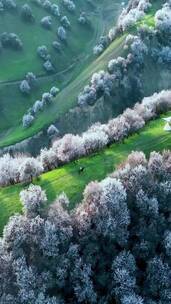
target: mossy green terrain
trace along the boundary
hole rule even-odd
[[[85,187],[90,181],[101,180],[114,171],[120,163],[122,163],[132,151],[144,151],[148,158],[151,151],[161,151],[165,149],[171,149],[171,133],[163,130],[164,125],[163,116],[149,123],[138,133],[131,136],[123,142],[114,144],[107,148],[99,152],[83,158],[57,169],[44,174],[36,181],[33,182],[40,185],[46,191],[48,199],[48,204],[54,201],[57,195],[64,191],[68,196],[70,200],[70,208],[73,209],[77,203],[81,201],[83,192]],[[0,231],[1,231],[11,215],[22,210],[21,204],[19,198],[19,194],[25,185],[20,184],[0,189]],[[80,166],[85,166],[85,171],[81,174],[79,174],[79,170]],[[164,117],[170,116],[171,114],[169,111]]]

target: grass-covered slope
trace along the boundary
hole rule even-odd
[[[87,84],[90,78],[93,73],[102,69],[106,68],[108,61],[113,58],[117,57],[123,53],[123,45],[125,38],[125,34],[123,36],[114,41],[110,46],[103,54],[103,55],[99,57],[88,66],[83,72],[79,74],[79,66],[77,69],[78,76],[65,87],[57,96],[53,104],[44,111],[37,117],[32,126],[27,129],[23,129],[22,123],[20,119],[16,126],[11,127],[11,129],[6,132],[2,132],[0,138],[0,147],[7,146],[11,144],[14,144],[26,138],[35,134],[39,131],[44,127],[46,127],[56,119],[58,119],[61,115],[65,113],[71,108],[77,105],[77,97],[82,88]],[[13,111],[10,116],[17,114],[15,109],[16,105],[14,102],[13,107]],[[18,110],[20,111],[20,107]]]
[[[121,4],[119,0],[112,1],[108,0],[93,1],[94,6],[90,5],[88,1],[79,0],[76,4],[77,7],[74,15],[66,11],[59,0],[57,2],[60,6],[61,16],[66,15],[71,23],[71,28],[68,32],[67,45],[63,45],[61,53],[56,52],[52,46],[52,42],[57,39],[56,32],[59,25],[60,18],[53,17],[53,23],[52,30],[46,30],[39,24],[42,17],[48,15],[48,12],[37,6],[30,0],[29,4],[32,8],[35,19],[35,23],[26,23],[21,19],[20,12],[21,6],[27,1],[17,0],[18,8],[17,12],[6,12],[2,14],[0,19],[1,33],[5,31],[17,33],[23,42],[23,50],[19,51],[7,50],[3,50],[0,55],[0,109],[1,113],[0,130],[0,147],[6,146],[20,141],[34,134],[57,118],[76,104],[77,96],[96,68],[98,70],[100,66],[98,68],[99,61],[93,63],[95,59],[93,52],[93,48],[99,39],[101,35],[106,34],[110,28],[114,25],[121,10]],[[36,100],[41,98],[42,93],[47,91],[54,85],[59,87],[61,92],[55,101],[54,105],[46,111],[39,117],[31,128],[24,130],[22,126],[22,119],[23,115]],[[29,70],[33,72],[38,76],[38,86],[29,97],[23,97],[19,90],[19,84]],[[37,55],[36,51],[38,46],[45,44],[47,46],[55,68],[55,73],[47,76],[42,67],[43,62]],[[79,25],[77,20],[81,11],[85,11],[90,21],[90,26],[83,26]],[[86,70],[82,73],[85,68]]]
[[[118,0],[111,2],[111,0],[101,0],[98,4],[98,9],[95,13],[91,12],[94,26],[97,26],[96,33],[90,43],[90,48],[86,47],[85,51],[76,64],[68,71],[63,74],[58,74],[51,76],[42,77],[39,81],[40,89],[29,98],[22,98],[19,96],[18,87],[12,84],[0,85],[0,93],[3,97],[0,105],[2,109],[2,117],[0,125],[0,148],[14,144],[34,135],[41,130],[60,118],[71,108],[77,105],[77,97],[82,89],[89,81],[93,73],[102,69],[106,69],[109,60],[116,57],[124,55],[123,45],[127,33],[117,38],[107,49],[103,54],[96,59],[92,53],[92,48],[96,43],[102,33],[107,33],[107,31],[116,21],[118,15],[121,10],[121,2]],[[42,92],[47,90],[54,85],[59,85],[61,91],[57,96],[53,104],[37,117],[32,126],[27,129],[23,129],[21,119],[25,109],[32,105],[35,100],[36,93],[39,100]],[[160,71],[153,71],[158,68],[156,67],[152,69],[149,62],[146,62],[144,71],[145,95],[151,95],[156,90],[156,86],[160,81]],[[154,26],[154,17],[156,10],[160,8],[162,4],[162,0],[155,1],[152,1],[152,6],[148,14],[129,31],[135,33],[138,27],[143,24],[147,24],[149,26]],[[5,91],[9,91],[9,96],[15,96],[11,99],[8,98]],[[147,80],[150,76],[151,82]]]
[[[74,13],[68,12],[64,6],[62,5],[60,0],[55,2],[59,5],[61,17],[53,16],[49,12],[32,1],[17,0],[17,10],[8,10],[2,13],[1,12],[0,24],[1,32],[13,32],[19,35],[23,44],[23,50],[19,51],[15,51],[11,49],[3,49],[0,58],[0,67],[1,65],[0,78],[1,82],[10,81],[15,81],[20,79],[31,69],[37,76],[44,75],[45,72],[42,66],[42,62],[37,55],[37,47],[41,45],[46,45],[51,55],[55,67],[58,72],[64,69],[72,63],[73,59],[78,57],[81,53],[90,52],[89,45],[98,35],[98,31],[102,29],[103,25],[99,28],[100,23],[98,18],[101,14],[103,1],[100,1],[99,6],[99,13],[96,7],[97,2],[96,0],[93,7],[86,1],[81,0],[77,1],[77,7]],[[61,54],[55,51],[52,46],[53,40],[58,40],[57,35],[57,28],[61,25],[60,18],[65,15],[67,16],[71,24],[71,28],[67,33],[67,45],[63,44]],[[32,10],[34,18],[34,22],[25,22],[21,16],[21,7],[26,3],[28,3]],[[91,21],[91,26],[80,26],[78,22],[79,15],[81,11],[85,11]],[[40,23],[42,18],[48,15],[52,17],[52,26],[49,30],[44,28]]]
[[[147,124],[145,128],[141,130],[138,134],[131,136],[122,143],[118,144],[114,144],[109,148],[107,148],[97,153],[66,165],[60,168],[44,174],[40,177],[39,181],[35,181],[35,183],[40,185],[47,193],[48,203],[52,202],[58,194],[64,191],[68,196],[70,200],[70,209],[74,208],[74,206],[82,200],[82,193],[85,187],[90,181],[97,180],[102,180],[106,175],[111,173],[119,164],[123,162],[126,158],[133,150],[142,151],[148,156],[151,151],[161,151],[164,149],[171,149],[171,133],[163,130],[164,122],[161,115],[161,117]],[[9,216],[17,212],[21,212],[21,204],[19,200],[19,192],[23,189],[23,185],[16,185],[0,189],[0,232],[8,220]],[[79,170],[80,166],[85,166],[85,171],[81,174],[79,174]],[[166,117],[171,115],[171,113],[167,113]]]
[[[28,98],[21,97],[18,87],[14,82],[0,84],[0,93],[1,95],[0,106],[2,114],[0,126],[0,148],[14,144],[34,135],[41,130],[60,118],[71,108],[77,105],[77,97],[82,89],[89,81],[93,73],[102,69],[106,69],[108,61],[112,58],[124,55],[123,45],[126,35],[126,33],[114,41],[101,56],[96,59],[92,53],[92,49],[102,34],[106,34],[109,28],[114,25],[121,9],[121,2],[118,0],[111,2],[111,0],[101,0],[98,4],[95,2],[95,11],[91,10],[89,14],[93,28],[91,31],[92,39],[83,46],[83,51],[79,57],[73,55],[70,51],[70,44],[68,49],[69,51],[68,57],[66,61],[66,65],[68,68],[68,60],[71,59],[72,64],[69,69],[64,70],[64,74],[60,70],[55,75],[42,77],[39,78],[39,88]],[[31,127],[25,130],[22,126],[22,117],[26,110],[34,103],[36,99],[40,99],[42,93],[54,85],[60,86],[61,91],[56,98],[53,104],[40,114],[38,116]],[[147,24],[149,26],[154,26],[154,17],[156,10],[160,8],[162,4],[161,0],[152,1],[152,6],[148,14],[129,31],[135,33],[138,27],[143,24]],[[154,78],[159,76],[161,72],[153,74],[153,70],[149,68],[149,64],[147,61],[147,69],[145,69],[144,79],[150,74],[150,78],[155,80],[149,91],[149,83],[147,80],[147,89],[145,93],[147,95],[152,94],[156,89],[156,83],[158,83],[158,79]],[[57,59],[60,64],[66,59],[61,57]],[[87,36],[82,35],[81,39],[87,39]],[[70,35],[72,38],[72,30]],[[74,58],[76,62],[72,62]]]

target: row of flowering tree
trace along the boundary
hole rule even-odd
[[[142,103],[137,103],[133,109],[128,109],[123,112],[123,114],[111,120],[106,124],[102,124],[98,123],[90,127],[87,131],[80,135],[67,134],[63,137],[55,140],[51,148],[41,150],[40,155],[36,158],[30,157],[26,155],[19,154],[13,157],[8,154],[6,154],[0,158],[0,185],[4,186],[21,182],[31,182],[33,178],[38,176],[42,173],[53,169],[64,164],[84,156],[86,156],[107,146],[115,142],[120,142],[125,138],[141,129],[150,120],[156,118],[159,114],[167,112],[171,109],[171,91],[163,91],[150,97],[147,97],[143,99]]]
[[[113,59],[109,61],[107,71],[102,70],[93,74],[90,81],[79,94],[78,99],[78,105],[82,107],[88,105],[92,106],[102,97],[116,96],[117,95],[123,98],[133,98],[138,100],[144,93],[144,83],[143,74],[147,59],[153,64],[158,64],[161,68],[167,69],[169,64],[171,63],[171,32],[170,28],[171,20],[171,4],[168,0],[156,13],[154,17],[154,28],[144,25],[139,26],[135,34],[131,34],[127,35],[124,45],[124,49],[126,53],[126,58],[120,57]],[[131,1],[127,8],[122,13],[118,22],[118,27],[122,33],[131,25],[135,25],[138,16],[144,16],[144,9],[147,9],[150,5],[149,1],[141,0],[143,1]],[[108,45],[108,43],[104,37],[101,37],[103,44]]]

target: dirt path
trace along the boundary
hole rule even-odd
[[[46,80],[50,79],[50,78],[55,76],[59,76],[67,72],[68,72],[74,68],[79,61],[83,62],[83,61],[88,59],[88,56],[87,56],[83,55],[85,56],[80,56],[75,59],[74,62],[69,65],[70,66],[61,71],[48,75],[44,74],[36,76],[37,80],[45,79]],[[20,83],[23,79],[19,79],[19,80],[0,81],[0,85],[19,85]]]

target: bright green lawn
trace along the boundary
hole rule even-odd
[[[48,202],[49,203],[53,201],[57,195],[63,191],[67,194],[70,200],[70,209],[74,208],[74,206],[82,200],[82,193],[86,185],[91,181],[104,179],[106,175],[112,172],[120,163],[124,161],[129,154],[134,150],[144,151],[147,157],[151,151],[161,151],[164,149],[171,149],[171,133],[163,131],[164,123],[161,116],[159,119],[152,121],[141,131],[137,134],[131,136],[122,143],[118,144],[114,144],[109,148],[107,148],[93,155],[81,159],[77,162],[70,163],[60,168],[44,174],[41,176],[40,180],[35,183],[38,184],[47,192]],[[21,204],[19,201],[19,193],[23,187],[23,185],[16,185],[0,189],[0,231],[1,231],[11,215],[17,212],[21,212]],[[83,174],[79,175],[79,167],[84,165],[85,169]],[[171,115],[170,111],[165,117]]]

